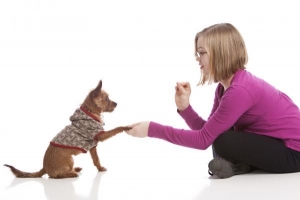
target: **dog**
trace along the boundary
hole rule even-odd
[[[100,80],[96,88],[89,92],[89,93],[79,108],[76,109],[74,113],[70,118],[71,124],[67,126],[54,137],[50,143],[44,155],[43,163],[43,167],[39,172],[30,173],[21,171],[10,165],[5,164],[4,166],[9,167],[15,176],[21,178],[34,178],[41,177],[46,174],[51,178],[57,179],[78,177],[78,173],[83,169],[79,167],[74,167],[74,161],[72,156],[89,151],[94,164],[99,172],[107,171],[105,167],[101,166],[96,147],[99,141],[103,142],[108,139],[131,128],[126,126],[121,126],[105,132],[103,128],[104,123],[102,117],[102,113],[107,112],[113,112],[117,105],[117,103],[109,99],[108,93],[102,89],[102,80]]]

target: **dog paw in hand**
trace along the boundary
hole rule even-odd
[[[127,127],[129,126],[125,127],[124,126],[124,131],[127,131],[133,128],[131,127]]]

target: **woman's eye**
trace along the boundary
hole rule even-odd
[[[196,55],[198,57],[200,57],[207,53],[206,51],[201,51],[203,52],[197,52]]]

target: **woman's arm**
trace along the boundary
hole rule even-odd
[[[178,145],[199,149],[204,149],[208,148],[219,135],[226,131],[230,129],[243,114],[245,112],[251,107],[253,106],[253,99],[250,93],[246,89],[239,87],[230,87],[226,92],[222,98],[218,107],[214,113],[203,126],[200,130],[187,130],[174,128],[170,126],[165,126],[154,122],[150,122],[148,132],[148,136],[162,139]]]
[[[184,119],[187,125],[188,125],[190,129],[195,130],[200,130],[206,122],[206,121],[199,116],[194,110],[190,104],[186,109],[180,112],[177,109],[178,114]]]

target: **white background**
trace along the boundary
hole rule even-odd
[[[0,153],[0,164],[11,164],[22,170],[31,172],[39,170],[42,166],[43,154],[50,140],[65,126],[69,124],[69,117],[82,102],[88,92],[96,86],[99,80],[103,79],[103,87],[118,104],[115,112],[104,115],[106,130],[140,121],[149,120],[179,128],[188,128],[177,114],[174,99],[174,89],[176,81],[189,81],[192,86],[191,104],[203,118],[207,118],[211,109],[215,85],[197,86],[200,76],[199,66],[193,55],[195,34],[204,28],[216,23],[228,22],[234,25],[243,35],[249,55],[248,70],[258,76],[266,80],[290,96],[300,106],[299,78],[300,14],[299,2],[292,0],[256,1],[190,0],[126,0],[87,0],[53,0],[49,1],[37,0],[1,0],[0,5],[0,122],[1,128]],[[96,194],[104,199],[116,199],[118,194],[133,199],[147,198],[147,191],[156,199],[163,196],[181,199],[201,196],[203,187],[207,182],[207,164],[211,158],[211,149],[203,151],[181,147],[156,139],[147,138],[143,139],[134,138],[123,133],[99,145],[98,151],[101,161],[109,171],[104,174],[100,189],[102,193],[96,190],[90,193],[96,173],[89,155],[81,155],[75,158],[76,164],[84,168],[74,190],[70,188],[69,198],[90,199],[89,194]],[[15,180],[6,167],[0,168],[3,199],[21,198],[31,188],[40,200],[44,197],[51,199],[51,192],[43,191],[40,186],[32,186],[26,182],[20,187],[8,187]],[[50,186],[50,191],[60,190],[55,185]],[[13,192],[18,189],[24,193]],[[176,183],[176,175],[180,181]]]

